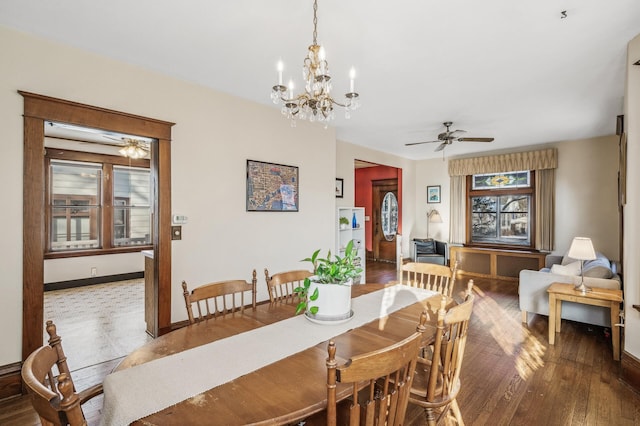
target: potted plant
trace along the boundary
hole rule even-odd
[[[349,226],[349,219],[343,216],[342,215],[339,219],[340,229],[347,229]]]
[[[308,319],[323,322],[331,322],[349,320],[353,314],[351,310],[351,287],[354,278],[358,277],[363,271],[360,265],[360,261],[352,239],[345,248],[343,257],[336,255],[332,256],[329,250],[325,258],[319,257],[320,249],[316,250],[312,256],[301,260],[311,262],[314,268],[314,276],[305,279],[303,286],[298,287],[293,290],[301,299],[297,306],[296,314],[304,312]]]

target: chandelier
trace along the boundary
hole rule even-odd
[[[350,111],[359,108],[358,94],[354,90],[355,69],[351,67],[350,74],[350,91],[344,95],[346,99],[343,103],[336,101],[331,95],[332,86],[328,63],[325,58],[325,51],[317,42],[317,0],[314,0],[313,9],[313,43],[308,49],[308,56],[304,59],[303,72],[303,78],[305,82],[305,91],[297,95],[293,94],[293,81],[290,79],[288,88],[283,85],[282,78],[283,65],[281,61],[278,62],[278,84],[272,87],[271,98],[275,104],[282,104],[281,113],[291,120],[291,125],[295,128],[296,118],[307,119],[313,122],[317,120],[326,123],[334,118],[334,106],[345,108],[345,118],[350,119]]]

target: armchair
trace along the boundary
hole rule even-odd
[[[448,265],[448,246],[446,242],[439,241],[432,239],[423,239],[413,238],[413,258],[414,262],[432,263],[444,265]]]

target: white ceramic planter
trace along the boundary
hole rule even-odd
[[[318,306],[318,312],[314,315],[307,310],[305,314],[308,319],[314,322],[332,324],[347,321],[354,315],[351,309],[351,293],[352,279],[344,284],[329,284],[317,283],[313,281],[313,277],[311,277],[311,284],[308,292],[308,296],[312,296],[318,287],[318,299],[314,301],[307,300],[307,309],[314,306]]]

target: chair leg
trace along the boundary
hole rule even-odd
[[[434,412],[433,409],[428,408],[424,408],[427,424],[429,426],[436,426],[437,424],[437,420]]]
[[[464,426],[464,422],[462,418],[460,410],[456,399],[454,399],[451,403],[450,408],[454,415],[456,419],[458,426]]]

